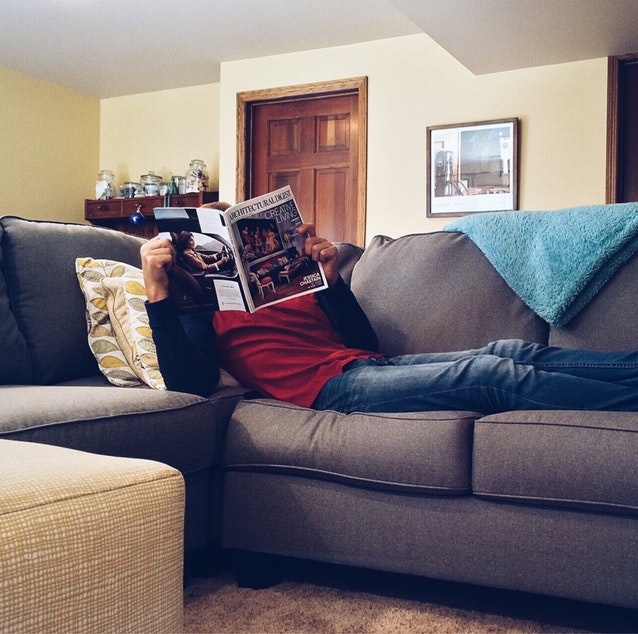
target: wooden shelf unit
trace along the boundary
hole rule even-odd
[[[104,200],[85,199],[85,219],[96,225],[106,227],[145,238],[150,238],[157,234],[156,228],[153,216],[153,210],[157,207],[171,206],[176,207],[199,207],[207,203],[219,201],[218,192],[195,192],[197,193],[175,194],[166,198],[162,196],[152,196],[133,198],[120,198]],[[137,211],[138,205],[145,220],[141,225],[133,225],[128,218]]]

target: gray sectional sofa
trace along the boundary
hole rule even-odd
[[[484,417],[481,412],[449,411],[401,415],[319,412],[268,399],[242,398],[243,388],[223,386],[208,399],[169,391],[115,387],[103,378],[87,345],[84,301],[72,263],[79,256],[113,259],[139,265],[139,240],[97,227],[0,218],[0,348],[0,437],[60,445],[99,453],[156,459],[179,468],[186,480],[186,550],[192,553],[218,542],[245,564],[253,556],[285,556],[524,591],[633,608],[638,608],[638,413],[563,411],[508,412]],[[376,237],[365,250],[340,244],[341,269],[378,332],[384,353],[472,348],[502,337],[574,346],[615,349],[638,347],[638,256],[626,263],[579,315],[564,328],[549,327],[514,294],[470,239],[459,233],[440,232],[392,239]]]
[[[345,414],[313,411],[269,399],[240,401],[232,416],[225,444],[222,544],[238,553],[246,574],[254,564],[245,553],[261,553],[254,561],[267,561],[270,555],[308,559],[635,608],[638,604],[638,413],[559,411],[508,412],[485,416],[480,412],[452,411],[405,414]],[[397,238],[375,237],[363,253],[342,245],[345,275],[379,335],[382,350],[391,354],[466,349],[480,346],[494,339],[513,338],[582,348],[631,349],[638,347],[638,256],[626,263],[577,317],[562,328],[550,327],[518,298],[471,240],[461,233],[439,232]]]

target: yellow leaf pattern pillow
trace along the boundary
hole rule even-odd
[[[101,371],[110,382],[119,386],[136,386],[143,382],[156,389],[166,389],[159,370],[155,348],[144,305],[146,294],[141,270],[125,263],[89,258],[76,258],[76,271],[80,285],[86,301],[88,338],[89,346],[97,361]]]
[[[113,332],[130,367],[141,380],[148,385],[158,389],[165,389],[165,385],[159,369],[155,346],[145,307],[146,293],[142,280],[131,277],[121,277],[117,278],[105,277],[102,282],[106,292],[105,297]]]

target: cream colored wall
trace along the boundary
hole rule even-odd
[[[5,68],[0,68],[0,179],[2,183],[0,215],[11,214],[29,218],[81,222],[84,218],[84,199],[92,195],[98,162],[100,104],[98,99],[57,86]]]
[[[168,180],[171,175],[184,175],[192,159],[205,160],[210,178],[209,188],[216,191],[218,184],[219,158],[219,118],[218,113],[219,83],[199,86],[106,99],[101,101],[100,152],[100,169],[109,169],[115,172],[116,181],[118,185],[128,180],[139,181],[140,176],[152,171]]]
[[[183,173],[193,157],[207,162],[213,189],[220,189],[220,198],[234,201],[236,157],[236,92],[361,76],[369,78],[368,198],[367,239],[381,232],[392,236],[441,228],[449,220],[425,218],[426,126],[519,116],[521,120],[521,209],[546,209],[605,202],[606,59],[600,59],[475,77],[424,34],[355,45],[222,64],[221,83],[99,100],[0,67],[0,172],[4,185],[1,213],[18,213],[27,217],[82,221],[84,198],[92,197],[98,169],[114,169],[119,184],[153,170],[165,177]]]
[[[236,92],[362,76],[369,79],[367,241],[377,234],[397,235],[441,229],[450,219],[426,219],[426,126],[516,117],[521,119],[520,209],[548,209],[605,202],[606,60],[600,59],[475,77],[426,35],[417,35],[342,47],[226,63],[222,64],[220,91],[220,197],[231,200],[235,193]]]

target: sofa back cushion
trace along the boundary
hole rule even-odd
[[[518,298],[470,239],[461,233],[436,232],[408,235],[395,239],[379,235],[372,240],[353,270],[351,287],[377,333],[382,351],[388,354],[400,354],[431,351],[461,350],[478,347],[497,339],[518,338],[541,343],[547,343],[548,325]]]
[[[579,349],[622,350],[638,350],[638,319],[636,313],[636,305],[638,301],[638,255],[635,255],[626,262],[575,317],[562,328],[552,327],[549,338],[550,344],[565,347]]]
[[[0,375],[2,384],[21,383],[49,384],[99,374],[96,362],[88,346],[85,303],[75,272],[75,258],[85,256],[117,260],[140,267],[139,250],[142,240],[112,230],[78,224],[27,220],[6,215],[0,219],[2,279],[0,283],[0,316],[2,320],[1,333],[10,335],[0,340],[0,352],[4,364],[9,362],[10,369],[3,368]]]

